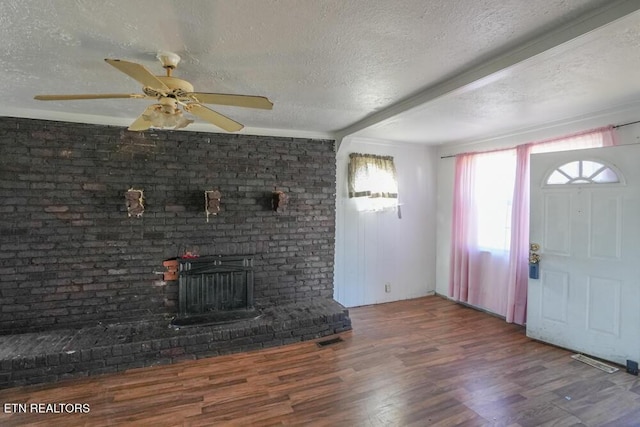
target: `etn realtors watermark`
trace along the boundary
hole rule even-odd
[[[90,405],[87,403],[3,403],[3,410],[4,414],[17,413],[58,414],[85,414],[90,412]]]

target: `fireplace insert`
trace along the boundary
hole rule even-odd
[[[171,323],[176,326],[187,326],[192,324],[213,323],[223,323],[250,318],[257,316],[253,304],[253,288],[254,284],[253,265],[253,257],[249,255],[239,256],[211,256],[191,258],[178,258],[178,315]]]

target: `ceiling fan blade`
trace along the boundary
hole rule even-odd
[[[145,98],[146,96],[142,94],[74,94],[68,95],[38,95],[33,98],[39,100],[45,101],[68,100],[80,100],[103,99],[126,98]]]
[[[145,86],[156,89],[160,89],[168,91],[170,90],[165,84],[149,71],[147,68],[140,64],[116,59],[110,59],[108,58],[104,60],[122,72],[128,75]]]
[[[133,131],[143,131],[149,129],[153,125],[151,121],[147,120],[145,117],[154,109],[155,105],[152,105],[147,108],[128,128],[128,130]]]
[[[209,93],[193,92],[186,95],[195,97],[198,102],[202,103],[224,105],[252,108],[265,109],[272,110],[273,104],[268,98],[260,96],[239,95],[231,94]]]
[[[229,132],[233,132],[241,130],[244,126],[241,124],[233,120],[198,103],[185,104],[185,110],[225,130]]]

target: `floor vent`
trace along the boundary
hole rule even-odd
[[[584,363],[608,373],[613,373],[619,370],[619,369],[609,365],[581,354],[576,354],[571,356],[574,359]]]
[[[322,341],[318,341],[316,344],[320,347],[323,347],[341,342],[343,342],[343,340],[341,337],[337,337],[335,338],[334,338]]]

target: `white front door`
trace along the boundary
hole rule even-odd
[[[530,242],[540,244],[539,279],[528,279],[527,335],[532,338],[624,365],[627,360],[640,361],[640,144],[594,149],[533,155],[531,162],[531,203]]]

